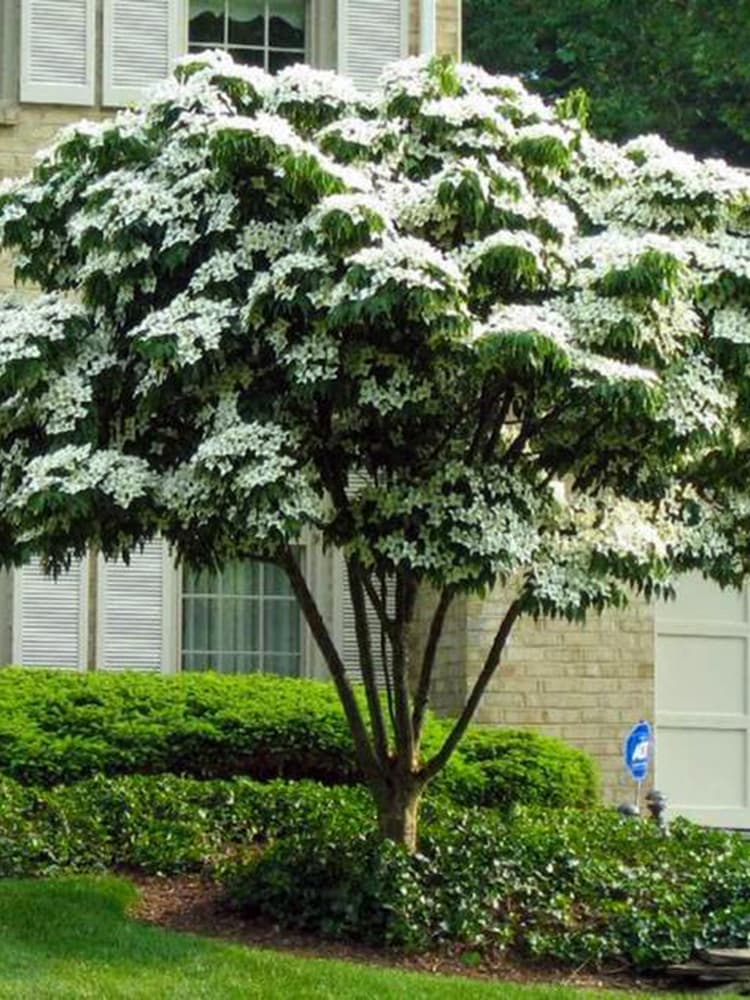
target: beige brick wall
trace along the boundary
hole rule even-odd
[[[18,176],[27,173],[33,165],[35,152],[50,144],[61,128],[84,117],[92,118],[101,117],[103,113],[93,108],[46,105],[20,105],[14,117],[14,123],[0,124],[0,178]],[[12,273],[8,257],[0,254],[0,292],[9,290],[13,284]]]
[[[467,698],[467,659],[466,622],[467,600],[462,597],[453,602],[445,621],[435,663],[430,706],[433,711],[445,715],[455,715]],[[421,662],[421,655],[437,600],[436,592],[424,586],[417,600],[410,653],[413,683],[415,684]]]
[[[437,0],[437,49],[439,54],[451,54],[457,58],[461,58],[461,32],[462,0]],[[420,0],[412,0],[410,11],[409,54],[418,54],[420,46]]]
[[[628,609],[592,616],[585,626],[572,625],[562,621],[521,619],[513,630],[509,648],[479,707],[477,723],[530,728],[562,739],[592,754],[601,767],[605,800],[616,803],[632,797],[633,786],[625,774],[622,762],[622,742],[631,725],[641,718],[654,719],[654,622],[652,609],[636,599]],[[507,597],[499,589],[484,600],[473,596],[456,602],[447,621],[437,667],[432,708],[441,714],[455,715],[464,703],[470,684],[476,678],[507,605]],[[428,592],[420,596],[414,642],[415,656],[426,632],[436,597]]]

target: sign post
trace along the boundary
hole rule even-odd
[[[636,783],[636,796],[635,803],[636,807],[640,812],[640,797],[641,785],[648,773],[653,743],[653,734],[651,725],[646,720],[640,720],[631,729],[624,742],[623,754],[626,768]]]

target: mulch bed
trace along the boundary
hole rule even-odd
[[[264,919],[248,919],[233,912],[223,903],[220,888],[208,879],[194,875],[164,878],[128,872],[128,876],[140,890],[140,899],[132,913],[136,919],[173,930],[193,933],[251,946],[281,950],[301,957],[338,959],[421,972],[458,975],[520,983],[541,983],[590,988],[653,990],[665,985],[663,980],[637,978],[624,969],[590,972],[583,967],[573,971],[547,965],[531,965],[517,961],[506,955],[490,956],[469,967],[458,951],[454,954],[447,952],[413,955],[395,951],[384,951],[358,944],[328,941],[309,934],[289,930]]]

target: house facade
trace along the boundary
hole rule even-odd
[[[709,824],[750,827],[750,608],[747,595],[724,591],[691,577],[674,603],[652,609],[637,601],[624,612],[610,612],[580,628],[556,621],[520,623],[497,678],[480,705],[479,721],[532,727],[585,748],[601,761],[607,797],[618,802],[633,796],[632,784],[625,781],[620,749],[628,727],[643,717],[656,723],[656,782],[676,809]],[[60,127],[82,117],[99,117],[138,97],[144,86],[165,76],[174,57],[207,47],[226,47],[236,59],[274,71],[299,60],[348,73],[363,87],[370,86],[386,62],[421,51],[460,53],[461,0],[0,0],[0,177],[27,172],[37,149],[48,144]],[[107,670],[268,670],[284,674],[325,677],[325,670],[283,577],[270,566],[236,564],[217,576],[175,566],[165,546],[156,540],[134,555],[129,565],[106,563],[92,554],[56,583],[42,575],[36,562],[0,577],[0,662]],[[468,597],[454,603],[447,624],[436,683],[435,708],[451,714],[461,707],[506,602],[500,590],[484,600]],[[307,576],[345,660],[356,669],[357,653],[341,562],[307,538],[299,541]],[[9,261],[0,261],[0,291],[13,287]],[[425,594],[418,605],[422,623],[427,621],[431,597]]]

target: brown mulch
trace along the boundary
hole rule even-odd
[[[288,930],[266,919],[249,919],[234,912],[222,901],[220,888],[210,880],[194,875],[165,878],[127,872],[128,876],[139,889],[140,898],[131,914],[138,920],[174,930],[193,933],[251,946],[281,950],[304,958],[326,958],[359,962],[413,971],[459,975],[521,983],[542,983],[591,988],[642,990],[659,988],[664,982],[636,978],[625,970],[587,972],[585,968],[574,970],[523,963],[501,954],[485,958],[479,964],[468,966],[459,953],[405,954],[395,950],[386,952],[360,944],[329,941],[310,934]]]

